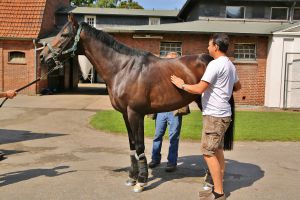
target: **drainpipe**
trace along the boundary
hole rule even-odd
[[[43,44],[43,46],[39,48],[37,48],[37,41],[40,39],[33,39],[34,49],[34,75],[36,80],[38,77],[38,65],[37,60],[38,62],[37,56],[37,52],[45,48],[45,44]],[[37,90],[38,89],[36,84],[36,93],[36,95],[38,91]]]
[[[296,3],[297,2],[293,2],[293,3],[290,10],[290,15],[289,22],[292,23],[293,23],[294,11]]]
[[[37,50],[36,39],[33,39],[34,49],[34,74],[36,80],[37,78]],[[37,95],[37,84],[35,84],[36,88],[35,91]]]

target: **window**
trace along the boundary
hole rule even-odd
[[[160,18],[152,18],[154,17],[151,18],[150,16],[149,21],[149,25],[159,25],[160,23]]]
[[[85,16],[85,22],[94,27],[96,27],[96,16]]]
[[[8,57],[8,61],[9,63],[22,64],[26,64],[25,52],[24,54],[24,52],[12,51],[14,52],[9,52]]]
[[[246,18],[253,19],[269,19],[269,16],[267,16],[265,11],[265,7],[260,7],[256,6],[254,7],[247,7],[246,14]]]
[[[235,6],[226,6],[226,18],[245,18],[245,7]]]
[[[274,20],[287,20],[288,18],[288,8],[284,7],[275,7],[271,8],[271,19]]]
[[[296,20],[300,20],[300,7],[296,7],[294,10],[293,19]]]
[[[235,59],[240,60],[256,60],[256,45],[254,44],[238,43],[234,45],[235,49],[234,50],[234,55]]]
[[[182,55],[182,43],[180,42],[161,42],[160,47],[160,56],[166,56],[168,52],[176,52],[179,54],[177,55]]]

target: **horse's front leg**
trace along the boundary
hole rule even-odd
[[[139,192],[143,191],[143,187],[147,185],[148,179],[148,169],[147,160],[144,152],[145,148],[144,141],[144,115],[141,114],[129,108],[128,113],[128,114],[130,126],[134,135],[135,141],[136,157],[138,164],[138,171],[139,169],[138,177],[137,181],[138,181],[134,188],[134,192]]]
[[[129,171],[129,177],[127,181],[126,180],[126,185],[129,186],[133,186],[135,185],[138,178],[138,174],[139,172],[138,168],[138,164],[137,160],[135,156],[136,152],[135,147],[135,141],[133,133],[129,122],[127,113],[123,113],[123,119],[124,119],[128,134],[129,143],[130,147],[130,157],[131,165]]]

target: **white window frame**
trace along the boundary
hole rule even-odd
[[[177,53],[181,56],[183,54],[182,49],[183,42],[181,41],[161,41],[160,43],[160,47],[159,54],[160,56],[162,51],[163,51],[167,52],[167,51],[166,50],[162,50],[161,47],[162,47],[162,43],[178,43],[179,44],[180,42],[181,46],[180,44],[180,49],[179,54],[178,51],[172,51],[174,50],[168,51],[169,52],[176,52]],[[179,48],[179,47],[175,47],[178,48]]]
[[[225,14],[225,18],[231,20],[232,19],[233,20],[242,19],[246,19],[246,11],[247,7],[245,6],[229,6],[229,5],[225,7],[225,12],[226,10]],[[227,18],[227,7],[241,7],[239,8],[243,7],[244,9],[244,14],[243,18]]]
[[[288,20],[289,12],[289,7],[271,7],[270,17],[270,21],[287,21]],[[287,9],[286,19],[272,19],[272,14],[273,8],[282,8],[280,9],[284,8]]]
[[[255,43],[234,43],[234,47],[236,45],[254,45],[255,49],[254,50],[255,57],[254,59],[252,58],[241,58],[243,59],[239,58],[236,58],[235,55],[235,50],[237,49],[234,49],[234,59],[237,61],[256,61],[257,59],[257,44]]]
[[[299,9],[300,11],[300,7],[294,7],[294,8],[293,12],[294,11],[293,15],[293,19],[291,20],[300,21],[300,19],[294,19],[295,9]]]
[[[159,17],[149,17],[149,25],[160,25],[161,20],[160,19]],[[158,23],[156,24],[151,24],[151,20],[154,20],[152,19],[158,20]]]
[[[96,16],[94,15],[85,15],[84,20],[84,21],[90,25],[92,25],[88,23],[88,18],[93,18],[94,20],[93,28],[94,27],[96,27]]]

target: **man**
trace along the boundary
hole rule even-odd
[[[183,80],[173,75],[171,78],[172,83],[178,87],[188,92],[196,94],[202,94],[203,120],[203,129],[201,143],[201,150],[210,172],[213,180],[214,186],[212,190],[200,192],[200,199],[205,200],[210,200],[214,199],[221,200],[226,200],[223,189],[223,179],[225,166],[223,150],[224,135],[231,121],[231,109],[229,101],[233,91],[238,91],[241,87],[235,67],[226,55],[229,44],[229,37],[225,34],[215,34],[209,41],[208,52],[215,60],[211,61],[207,67],[205,72],[201,80],[198,84],[191,85],[185,84]]]
[[[5,92],[0,92],[0,98],[10,98],[10,99],[14,98],[17,94],[14,90],[10,90]],[[1,150],[0,152],[0,159],[1,161],[4,157],[4,154]]]
[[[188,106],[180,109],[172,112],[168,112],[158,113],[156,117],[155,126],[155,135],[153,141],[152,156],[152,160],[149,164],[149,168],[154,168],[160,164],[161,160],[161,150],[163,138],[168,125],[169,123],[169,138],[170,142],[168,156],[168,162],[166,168],[166,172],[172,172],[176,170],[177,166],[178,152],[179,140],[182,122],[182,115],[188,114],[189,110]],[[169,52],[165,58],[175,58],[179,55],[175,52]]]

